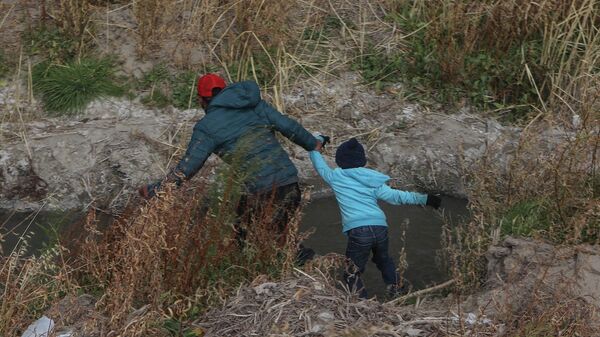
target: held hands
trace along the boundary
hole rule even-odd
[[[321,152],[326,144],[330,142],[330,138],[331,137],[327,136],[320,134],[322,133],[316,132],[312,135],[318,140],[317,145],[314,150],[317,151]]]
[[[427,197],[426,205],[429,206],[434,207],[432,208],[437,209],[440,207],[441,203],[441,198],[437,196],[432,194],[428,194]]]

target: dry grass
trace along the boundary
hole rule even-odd
[[[490,243],[496,243],[507,234],[530,236],[560,244],[598,243],[600,239],[600,195],[597,160],[600,135],[597,131],[599,98],[597,84],[600,77],[599,69],[598,10],[600,2],[592,0],[570,2],[550,1],[535,3],[521,1],[463,2],[447,1],[443,7],[432,9],[420,1],[413,1],[411,10],[420,15],[430,15],[431,24],[425,29],[431,41],[448,56],[441,61],[443,72],[450,79],[459,79],[466,55],[474,51],[491,48],[500,52],[513,46],[522,39],[540,36],[541,52],[537,65],[525,57],[521,76],[535,88],[537,102],[529,112],[532,119],[527,121],[517,143],[508,143],[503,138],[487,145],[486,154],[476,163],[464,167],[473,219],[470,223],[455,227],[445,233],[445,240],[452,273],[462,281],[459,285],[466,288],[482,283],[485,270],[485,254]],[[508,160],[502,160],[508,152]]]
[[[48,2],[49,8],[47,9],[49,14],[51,14],[55,22],[65,35],[69,36],[78,43],[79,56],[85,47],[85,40],[89,35],[89,29],[92,18],[93,12],[92,6],[88,0],[60,0],[55,2],[53,1]],[[43,6],[47,1],[42,1],[39,5]],[[43,16],[44,7],[42,7],[42,14]]]
[[[255,214],[244,226],[248,229],[247,244],[241,250],[233,229],[236,200],[227,186],[216,199],[206,199],[208,189],[196,186],[191,192],[177,195],[167,189],[160,197],[137,209],[130,209],[106,230],[99,230],[91,214],[86,225],[88,235],[77,256],[77,263],[81,265],[80,278],[103,294],[98,305],[110,318],[107,328],[129,336],[160,332],[162,328],[145,324],[164,314],[178,321],[193,312],[203,311],[207,306],[221,303],[225,297],[240,286],[263,274],[275,278],[288,273],[293,264],[297,239],[295,221],[288,226],[288,235],[280,237],[269,220],[276,209],[266,206],[263,212]],[[134,310],[145,306],[146,310],[142,318],[132,325],[130,313]],[[208,209],[206,202],[213,202]]]
[[[482,283],[485,272],[485,254],[490,244],[499,242],[505,235],[522,235],[561,244],[600,243],[600,189],[597,158],[600,144],[600,136],[597,129],[597,119],[579,129],[567,131],[547,122],[532,125],[522,132],[520,140],[516,144],[508,145],[501,140],[489,145],[486,155],[469,168],[471,173],[465,178],[470,182],[469,199],[473,218],[469,223],[447,230],[445,239],[453,273],[463,281],[466,288]],[[506,161],[500,159],[507,149],[511,155]],[[551,133],[544,130],[558,130]]]
[[[410,48],[423,50],[407,50],[409,57],[404,60],[414,67],[410,74],[419,82],[425,82],[435,86],[437,90],[459,91],[463,96],[471,96],[471,102],[485,108],[490,107],[498,114],[497,105],[533,105],[534,109],[550,114],[564,113],[576,113],[590,96],[597,95],[597,87],[600,44],[598,28],[600,4],[598,0],[570,1],[553,0],[538,2],[516,0],[506,1],[443,1],[434,6],[423,0],[385,1],[385,7],[390,15],[400,18],[397,22],[418,24],[419,28],[414,31],[406,31],[406,38],[416,34],[423,37],[412,44]],[[538,113],[526,111],[529,120]],[[466,97],[453,97],[460,100]]]
[[[150,0],[152,1],[133,2],[133,12],[136,19],[137,27],[138,47],[140,54],[144,55],[147,49],[155,47],[161,43],[168,35],[168,29],[173,23],[173,12],[175,8],[176,1],[172,0]]]
[[[0,336],[17,336],[24,330],[31,321],[36,320],[46,308],[67,294],[74,294],[78,289],[74,276],[73,271],[65,262],[66,251],[60,246],[45,251],[39,257],[27,256],[27,237],[28,233],[24,233],[19,239],[19,244],[10,252],[3,252],[4,255],[0,258]]]

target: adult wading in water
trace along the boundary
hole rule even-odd
[[[211,154],[215,154],[231,164],[231,159],[235,153],[237,170],[245,174],[245,192],[241,197],[237,212],[240,217],[259,211],[260,206],[270,202],[274,203],[275,210],[272,216],[272,224],[282,235],[285,231],[289,220],[300,204],[301,194],[298,182],[298,171],[276,138],[276,130],[298,145],[309,151],[321,149],[322,143],[297,122],[283,115],[272,106],[261,99],[259,87],[253,80],[234,83],[227,86],[222,78],[214,74],[206,74],[198,79],[198,95],[206,115],[196,123],[185,155],[178,164],[168,175],[165,180],[180,184],[182,180],[189,179],[197,173]],[[146,198],[153,197],[160,188],[161,181],[140,188],[140,194]],[[310,249],[300,246],[297,262],[302,263],[313,256],[314,252]],[[245,237],[245,231],[238,226],[238,240],[243,241]],[[243,147],[243,152],[237,153]]]

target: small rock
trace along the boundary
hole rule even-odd
[[[277,283],[270,282],[266,282],[253,288],[257,295],[261,295],[263,294],[270,295],[272,294],[272,290],[271,289],[277,286]]]
[[[313,285],[314,289],[319,291],[324,289],[324,287],[322,283],[318,282],[313,282]]]
[[[321,320],[327,322],[333,321],[335,318],[334,314],[328,311],[324,311],[324,312],[319,313],[317,317]]]
[[[501,258],[509,255],[511,251],[509,248],[504,247],[500,247],[494,246],[496,247],[491,247],[489,250],[489,254],[495,258]]]
[[[311,326],[310,331],[312,333],[318,333],[322,331],[323,331],[323,326],[319,324],[314,324],[316,325]]]
[[[412,328],[410,328],[404,331],[408,336],[415,337],[420,335],[423,331],[423,330]]]

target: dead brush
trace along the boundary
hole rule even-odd
[[[74,279],[73,271],[65,261],[66,251],[59,245],[45,251],[41,256],[26,256],[27,242],[23,242],[9,254],[0,258],[0,336],[19,336],[31,322],[39,318],[40,314],[50,305],[67,294],[75,294],[79,288]]]
[[[386,1],[384,7],[389,13],[420,22],[423,26],[416,31],[405,32],[407,37],[424,30],[424,46],[430,46],[435,63],[430,65],[432,79],[460,87],[466,81],[477,81],[481,73],[469,74],[473,69],[497,77],[479,89],[491,91],[484,100],[491,99],[504,104],[533,104],[545,112],[566,113],[577,111],[583,98],[593,92],[598,92],[596,87],[599,61],[600,37],[598,28],[600,4],[598,0],[566,1],[555,0],[536,2],[518,0],[504,1],[442,1],[439,5],[431,6],[428,1],[420,0]],[[497,70],[479,69],[477,64],[490,57],[496,60]],[[521,101],[524,90],[530,91],[526,102]],[[500,60],[515,59],[509,64],[500,65]],[[503,76],[512,78],[509,82]]]
[[[523,304],[515,309],[501,313],[502,319],[505,325],[505,336],[551,336],[555,335],[570,336],[595,336],[600,332],[595,324],[591,324],[597,316],[594,306],[584,300],[573,295],[560,284],[553,289],[536,288],[530,293],[521,293],[520,298],[506,299]],[[513,302],[507,306],[514,306]]]
[[[138,49],[141,55],[145,55],[147,49],[156,47],[164,38],[175,18],[172,14],[177,7],[175,5],[176,1],[172,0],[146,0],[133,3],[133,13],[137,23]]]
[[[578,294],[578,281],[575,276],[568,273],[558,273],[550,265],[530,266],[524,265],[503,276],[502,285],[494,292],[486,309],[494,312],[495,320],[502,323],[501,331],[503,336],[596,336],[600,331],[600,326],[594,323],[598,316],[597,307],[587,299]],[[558,259],[564,258],[559,255],[553,258]]]
[[[597,244],[600,240],[600,219],[598,215],[599,194],[597,173],[598,167],[597,159],[600,141],[598,130],[585,128],[558,136],[540,136],[551,124],[545,122],[522,131],[521,141],[515,145],[507,162],[502,162],[496,154],[506,150],[508,145],[490,145],[487,154],[476,163],[467,179],[470,183],[469,197],[472,219],[469,223],[445,231],[445,244],[453,273],[468,286],[480,284],[484,277],[485,263],[484,256],[489,245],[498,242],[505,235],[522,235],[550,241],[556,244],[573,244],[586,243]]]
[[[73,37],[73,41],[78,41],[79,46],[78,49],[80,55],[85,46],[86,37],[89,33],[89,27],[92,22],[93,10],[89,0],[58,0],[58,1],[49,1],[48,11],[52,16],[57,25],[65,35]],[[46,11],[45,5],[46,1],[42,1],[42,12]],[[45,16],[42,16],[42,20],[44,20]]]
[[[224,189],[212,198],[206,198],[209,190],[205,185],[195,186],[184,193],[172,191],[170,187],[166,187],[159,197],[138,208],[131,208],[113,224],[105,230],[98,230],[92,215],[88,222],[88,236],[78,258],[82,271],[80,278],[103,293],[98,305],[110,316],[109,328],[122,334],[127,329],[132,329],[130,313],[137,308],[146,308],[135,325],[139,328],[134,335],[159,332],[160,327],[147,327],[146,323],[159,312],[178,321],[192,312],[201,312],[210,306],[221,302],[225,296],[244,284],[263,274],[273,278],[286,273],[292,268],[297,246],[297,221],[291,221],[286,231],[287,235],[279,236],[273,228],[270,220],[276,210],[267,203],[260,212],[255,213],[248,222],[240,224],[249,231],[245,241],[241,247],[234,230],[236,198],[232,184],[225,184]]]

